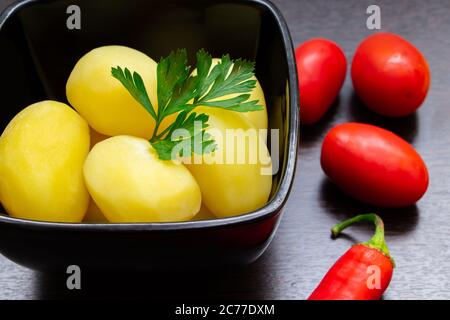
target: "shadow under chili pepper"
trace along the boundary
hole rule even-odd
[[[340,107],[341,99],[339,95],[329,109],[317,123],[310,125],[301,124],[300,129],[300,146],[307,148],[314,146],[318,140],[323,138],[329,129],[334,125],[334,121],[336,117],[338,109],[342,107],[341,105]],[[301,109],[301,102],[300,107]]]
[[[338,222],[359,214],[366,213],[376,213],[382,218],[386,226],[386,233],[403,234],[413,231],[416,227],[419,221],[419,208],[415,205],[402,208],[382,208],[366,204],[349,196],[341,190],[327,178],[325,176],[320,184],[319,197],[319,204],[323,207],[325,212],[332,214],[336,217],[336,222]]]
[[[366,123],[381,127],[393,132],[401,137],[410,143],[413,143],[418,131],[418,123],[417,112],[405,117],[395,118],[382,116],[374,112],[367,108],[354,91],[350,100],[350,121]]]

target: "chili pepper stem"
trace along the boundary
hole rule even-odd
[[[384,225],[382,219],[377,215],[373,213],[359,215],[344,221],[334,226],[331,230],[333,237],[337,237],[342,231],[351,225],[358,222],[364,221],[368,222],[372,222],[375,226],[375,232],[372,238],[368,241],[362,244],[372,248],[380,250],[384,254],[391,259],[392,262],[394,263],[393,259],[391,258],[390,253],[385,241],[384,232]]]

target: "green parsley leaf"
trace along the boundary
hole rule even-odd
[[[185,49],[178,49],[159,61],[157,68],[157,83],[158,107],[157,114],[151,103],[141,76],[136,71],[132,74],[126,67],[123,71],[121,67],[112,68],[112,76],[119,80],[135,99],[152,115],[156,122],[154,132],[150,142],[157,152],[160,159],[169,160],[175,157],[187,157],[193,153],[202,154],[212,152],[216,146],[213,139],[205,130],[208,126],[208,115],[192,112],[197,106],[204,106],[222,108],[230,111],[243,112],[262,110],[262,106],[258,105],[258,101],[247,101],[250,97],[249,93],[255,86],[257,81],[253,79],[254,73],[254,62],[239,59],[235,61],[231,60],[229,55],[223,55],[221,61],[211,69],[212,61],[211,55],[202,49],[197,52],[197,75],[190,74],[190,68],[187,64],[187,53]],[[158,132],[159,127],[165,117],[178,112],[176,120],[162,132]],[[238,95],[234,97],[220,100],[229,94]]]
[[[202,102],[201,105],[203,106],[216,107],[226,109],[231,111],[244,112],[249,112],[258,110],[262,110],[264,107],[257,105],[258,101],[255,100],[251,101],[247,101],[250,96],[249,94],[243,94],[236,97],[224,100],[207,102]]]
[[[187,65],[187,53],[185,49],[180,49],[175,52],[171,52],[168,57],[161,59],[157,67],[157,88],[158,102],[160,117],[163,115],[167,115],[165,112],[169,104],[175,98],[179,98],[172,104],[183,105],[192,98],[187,97],[192,93],[185,89],[186,81],[189,75],[190,68]]]
[[[254,63],[245,60],[239,59],[234,62],[230,59],[229,55],[223,55],[220,62],[213,68],[209,74],[204,69],[211,66],[211,56],[201,51],[197,55],[197,70],[202,70],[198,72],[198,79],[197,96],[195,102],[196,105],[207,106],[227,109],[232,111],[245,112],[262,110],[263,106],[257,105],[258,101],[253,101],[244,103],[251,95],[241,95],[231,99],[222,100],[216,99],[230,94],[248,93],[256,86],[256,80],[252,79],[254,70]]]
[[[198,79],[197,83],[196,102],[201,97],[203,97],[209,89],[210,87],[217,77],[218,76],[212,75],[208,76],[212,63],[212,56],[203,49],[198,51],[196,56],[197,60],[197,75]]]
[[[173,93],[170,101],[164,110],[164,116],[167,116],[183,110],[190,109],[194,106],[187,103],[195,97],[196,92],[195,90],[197,86],[197,77],[189,77],[186,81],[182,87],[177,87]]]
[[[144,107],[155,120],[157,119],[157,116],[148,95],[144,84],[141,76],[135,71],[132,75],[129,69],[126,67],[124,71],[119,65],[115,69],[114,66],[111,70],[112,76],[121,82],[122,84],[129,92],[134,98],[137,101]]]
[[[191,113],[184,111],[178,114],[177,118],[171,126],[169,131],[166,136],[162,139],[152,143],[152,145],[158,153],[160,159],[165,160],[169,160],[175,157],[189,157],[192,153],[203,154],[206,150],[213,151],[215,147],[215,144],[211,137],[205,130],[208,126],[207,122],[209,118],[209,116],[205,114],[198,114],[194,112]]]

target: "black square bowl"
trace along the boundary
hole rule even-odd
[[[256,60],[256,74],[265,92],[269,116],[269,127],[280,130],[279,170],[273,177],[273,187],[269,202],[263,208],[241,216],[212,220],[171,223],[100,224],[42,222],[18,219],[0,213],[0,253],[17,263],[36,270],[55,270],[74,264],[87,268],[101,269],[138,269],[208,267],[251,263],[257,259],[267,248],[278,226],[292,183],[296,164],[299,120],[297,77],[292,44],[286,24],[280,13],[270,2],[262,0],[169,1],[129,0],[74,0],[40,1],[27,0],[14,3],[0,15],[0,59],[4,76],[1,87],[1,125],[2,129],[23,108],[32,103],[46,99],[65,101],[65,83],[72,68],[82,55],[95,47],[112,44],[125,45],[142,51],[156,58],[166,55],[175,48],[187,48],[191,60],[198,49],[205,48],[215,57],[228,52],[231,56]],[[77,5],[81,10],[81,29],[69,30],[66,25],[69,5]]]

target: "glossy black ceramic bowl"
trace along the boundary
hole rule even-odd
[[[142,51],[153,57],[165,56],[175,48],[187,48],[191,60],[198,49],[205,48],[215,57],[228,52],[231,56],[256,60],[256,74],[265,92],[269,116],[269,126],[280,130],[279,170],[273,177],[273,188],[269,203],[265,207],[245,215],[215,220],[172,223],[112,224],[57,223],[22,220],[0,214],[0,252],[17,263],[33,269],[48,270],[63,268],[73,264],[88,268],[133,269],[208,267],[235,264],[247,264],[257,259],[268,246],[275,232],[291,187],[296,164],[299,120],[297,80],[293,49],[288,29],[279,11],[268,0],[230,0],[194,1],[172,0],[159,1],[143,0],[72,0],[40,1],[27,0],[16,2],[0,15],[0,58],[3,76],[1,90],[1,130],[19,111],[31,103],[46,99],[65,101],[65,83],[72,68],[81,56],[95,47],[111,44],[125,45]],[[71,5],[78,5],[81,10],[81,30],[70,30],[66,27],[67,9]]]

